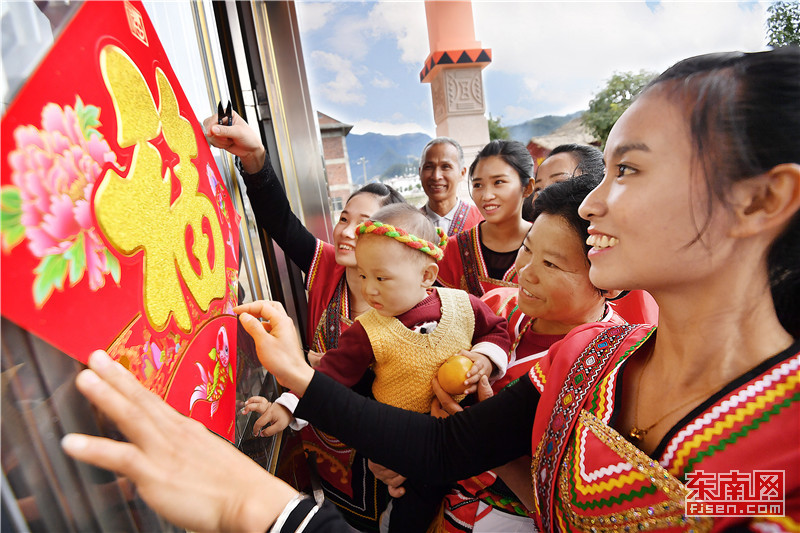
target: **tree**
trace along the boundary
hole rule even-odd
[[[490,140],[494,140],[498,139],[509,140],[510,138],[510,134],[509,129],[501,125],[501,121],[502,117],[493,118],[491,114],[489,114],[488,125],[489,132],[489,136]]]
[[[793,2],[779,1],[770,4],[767,9],[768,17],[766,22],[767,30],[768,45],[773,47],[791,44],[800,44],[800,2]]]
[[[629,106],[634,98],[657,74],[642,70],[638,73],[628,72],[619,73],[615,72],[607,82],[606,87],[596,94],[589,104],[589,109],[584,114],[582,118],[584,124],[594,136],[604,146],[609,133],[615,122]]]

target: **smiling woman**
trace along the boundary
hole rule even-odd
[[[443,421],[364,399],[305,365],[291,321],[277,303],[252,303],[239,319],[257,343],[259,359],[279,380],[302,397],[295,415],[307,418],[384,465],[420,482],[463,479],[527,454],[533,456],[526,489],[530,498],[533,483],[536,523],[542,531],[794,531],[800,519],[800,327],[797,309],[800,291],[800,47],[789,47],[765,52],[699,56],[681,62],[655,80],[612,130],[605,155],[613,171],[584,201],[580,210],[594,234],[618,238],[616,245],[592,251],[590,277],[594,284],[638,286],[652,291],[661,308],[658,327],[596,324],[578,327],[551,348],[538,367],[495,396]],[[102,399],[96,381],[82,389],[134,438],[133,448],[123,454],[125,444],[96,438],[64,444],[70,453],[84,460],[118,470],[140,484],[151,501],[171,503],[165,510],[189,509],[189,516],[172,514],[179,523],[191,524],[198,511],[208,511],[206,525],[234,514],[248,498],[265,501],[265,494],[228,476],[216,476],[221,505],[205,508],[209,488],[154,481],[141,461],[130,461],[131,453],[144,460],[178,457],[188,480],[192,464],[220,464],[237,453],[215,449],[212,461],[206,445],[164,454],[185,430],[177,424],[158,424],[167,437],[142,443],[151,422]],[[758,493],[760,506],[723,489],[733,480],[774,485],[777,490]],[[258,470],[255,464],[235,469],[237,479],[245,479]],[[715,515],[720,503],[719,486],[727,496],[724,515]],[[230,529],[256,528],[241,521]],[[105,381],[113,380],[93,359]],[[128,397],[142,390],[134,383]]]
[[[470,185],[472,197],[485,220],[470,230],[450,237],[444,258],[441,263],[438,281],[446,287],[460,288],[480,297],[487,291],[499,287],[516,287],[517,274],[514,264],[517,252],[530,227],[530,223],[522,219],[522,208],[524,199],[531,194],[533,161],[525,146],[515,141],[495,140],[485,146],[470,166]]]
[[[577,176],[588,173],[603,176],[605,169],[602,152],[593,146],[574,144],[564,144],[555,147],[548,156],[537,168],[534,183],[533,194],[525,200],[523,208],[523,218],[529,221],[533,220],[534,203],[539,194],[550,185],[561,182],[573,176]],[[613,304],[617,312],[630,323],[645,324],[653,324],[657,322],[658,314],[658,306],[649,294],[640,290],[624,291]],[[598,244],[602,245],[603,241],[599,239]],[[594,237],[590,236],[593,245]]]
[[[333,229],[333,244],[318,239],[309,232],[292,210],[282,185],[259,138],[243,119],[234,112],[232,126],[219,126],[216,115],[207,118],[204,123],[207,139],[213,145],[227,150],[240,158],[240,168],[257,221],[300,269],[304,273],[308,298],[308,329],[304,338],[309,349],[309,362],[316,364],[324,353],[338,346],[340,335],[352,325],[355,318],[368,310],[369,306],[361,293],[361,281],[357,273],[355,255],[356,227],[384,205],[405,202],[404,198],[391,187],[377,183],[368,184],[351,195]],[[376,529],[378,517],[388,498],[366,468],[366,459],[352,455],[354,450],[341,446],[333,452],[321,454],[320,472],[323,487],[328,497],[334,499],[351,522],[361,528]],[[306,428],[302,435],[308,448],[322,447],[326,437],[320,435],[312,428]],[[368,510],[358,500],[373,502]],[[374,490],[365,494],[361,487]],[[363,386],[368,387],[369,375]]]
[[[589,232],[610,245],[591,249],[589,277],[596,287],[624,286],[650,290],[660,306],[659,327],[591,324],[574,329],[537,362],[537,367],[501,393],[443,421],[433,421],[346,396],[323,376],[294,373],[285,362],[275,338],[262,334],[264,363],[303,396],[297,411],[351,442],[377,462],[414,480],[463,479],[528,453],[532,454],[537,525],[544,531],[590,531],[600,521],[633,530],[730,530],[770,521],[794,528],[800,517],[800,425],[800,344],[797,317],[800,235],[800,49],[793,47],[760,53],[700,56],[680,63],[655,80],[612,128],[605,153],[610,172],[582,203],[579,214],[590,222]],[[694,504],[699,470],[722,482],[733,470],[752,476],[765,469],[784,472],[785,518],[753,515],[714,516]],[[340,415],[343,408],[359,414],[356,420]]]
[[[589,262],[586,255],[590,248],[586,243],[588,223],[577,214],[579,205],[601,180],[601,175],[587,173],[553,185],[542,192],[534,205],[533,224],[518,253],[515,263],[519,273],[519,289],[499,288],[489,292],[481,298],[497,315],[507,319],[509,335],[513,341],[506,375],[491,384],[496,393],[526,375],[545,356],[550,346],[563,339],[570,330],[585,323],[600,322],[611,324],[625,324],[625,320],[606,301],[607,296],[616,296],[616,291],[610,294],[595,287],[589,279]],[[445,498],[443,528],[451,532],[465,531],[453,524],[472,526],[474,531],[508,532],[533,529],[532,502],[524,496],[530,486],[530,479],[522,478],[521,487],[514,484],[515,477],[508,478],[507,471],[496,469],[458,482],[455,488]],[[530,459],[523,460],[525,470],[529,471]],[[517,491],[518,498],[513,498],[510,489]]]

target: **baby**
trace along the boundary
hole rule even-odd
[[[351,387],[357,383],[367,369],[372,367],[375,374],[371,392],[378,401],[418,412],[429,412],[434,393],[430,384],[440,365],[452,355],[460,353],[474,362],[464,383],[464,393],[474,392],[481,377],[487,374],[492,380],[503,376],[507,365],[510,343],[504,319],[496,316],[487,305],[465,291],[433,287],[446,238],[420,211],[407,204],[392,204],[381,209],[370,219],[359,226],[355,253],[358,271],[362,281],[362,294],[372,308],[357,318],[355,323],[341,336],[338,348],[325,352],[316,369]],[[254,433],[269,424],[260,434],[272,435],[291,425],[295,430],[306,424],[292,417],[299,399],[290,393],[284,393],[273,405],[260,397],[250,398],[243,410],[264,413],[254,425]],[[411,506],[413,498],[408,495],[394,502],[390,530],[402,531],[407,525],[398,525],[406,518],[413,518],[414,513],[406,513],[401,508]]]

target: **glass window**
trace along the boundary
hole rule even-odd
[[[177,529],[162,520],[143,503],[130,483],[112,473],[73,462],[60,450],[60,439],[68,432],[99,434],[121,439],[121,435],[98,415],[76,390],[73,379],[84,366],[4,318],[0,324],[0,364],[2,424],[2,531],[173,531]],[[221,86],[225,86],[221,62],[215,67],[205,55],[206,46],[220,50],[216,34],[200,35],[206,26],[197,19],[212,14],[196,10],[205,8],[203,2],[170,2],[146,1],[144,5],[170,60],[171,65],[198,119],[210,113]],[[0,29],[2,33],[2,67],[0,74],[3,113],[82,3],[73,1],[1,1],[0,6]],[[257,359],[252,341],[239,326],[237,381],[237,402],[259,393],[272,398],[278,393],[274,380],[264,380],[265,373]],[[262,465],[274,467],[274,439],[257,439],[242,447]],[[240,299],[261,293],[253,288],[265,274],[240,274]],[[256,417],[236,416],[236,443],[243,441]],[[260,249],[258,242],[247,244],[251,238],[243,219],[240,250]],[[229,179],[227,184],[238,210],[241,203],[241,190]],[[229,177],[228,157],[216,155],[224,176]],[[217,31],[212,20],[209,31]]]
[[[2,111],[3,113],[17,92],[50,48],[55,38],[77,8],[81,3],[65,1],[35,2],[29,0],[0,2],[0,34],[2,38],[2,62],[0,62],[0,94],[2,98]]]
[[[170,61],[171,66],[199,122],[212,113],[210,82],[207,78],[203,58],[198,49],[198,37],[194,17],[193,2],[170,2],[147,0],[144,5]]]

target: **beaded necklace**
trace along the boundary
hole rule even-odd
[[[509,353],[514,353],[519,343],[524,335],[528,330],[533,322],[536,319],[532,317],[528,319],[528,320],[520,330],[513,343],[510,349]]]

